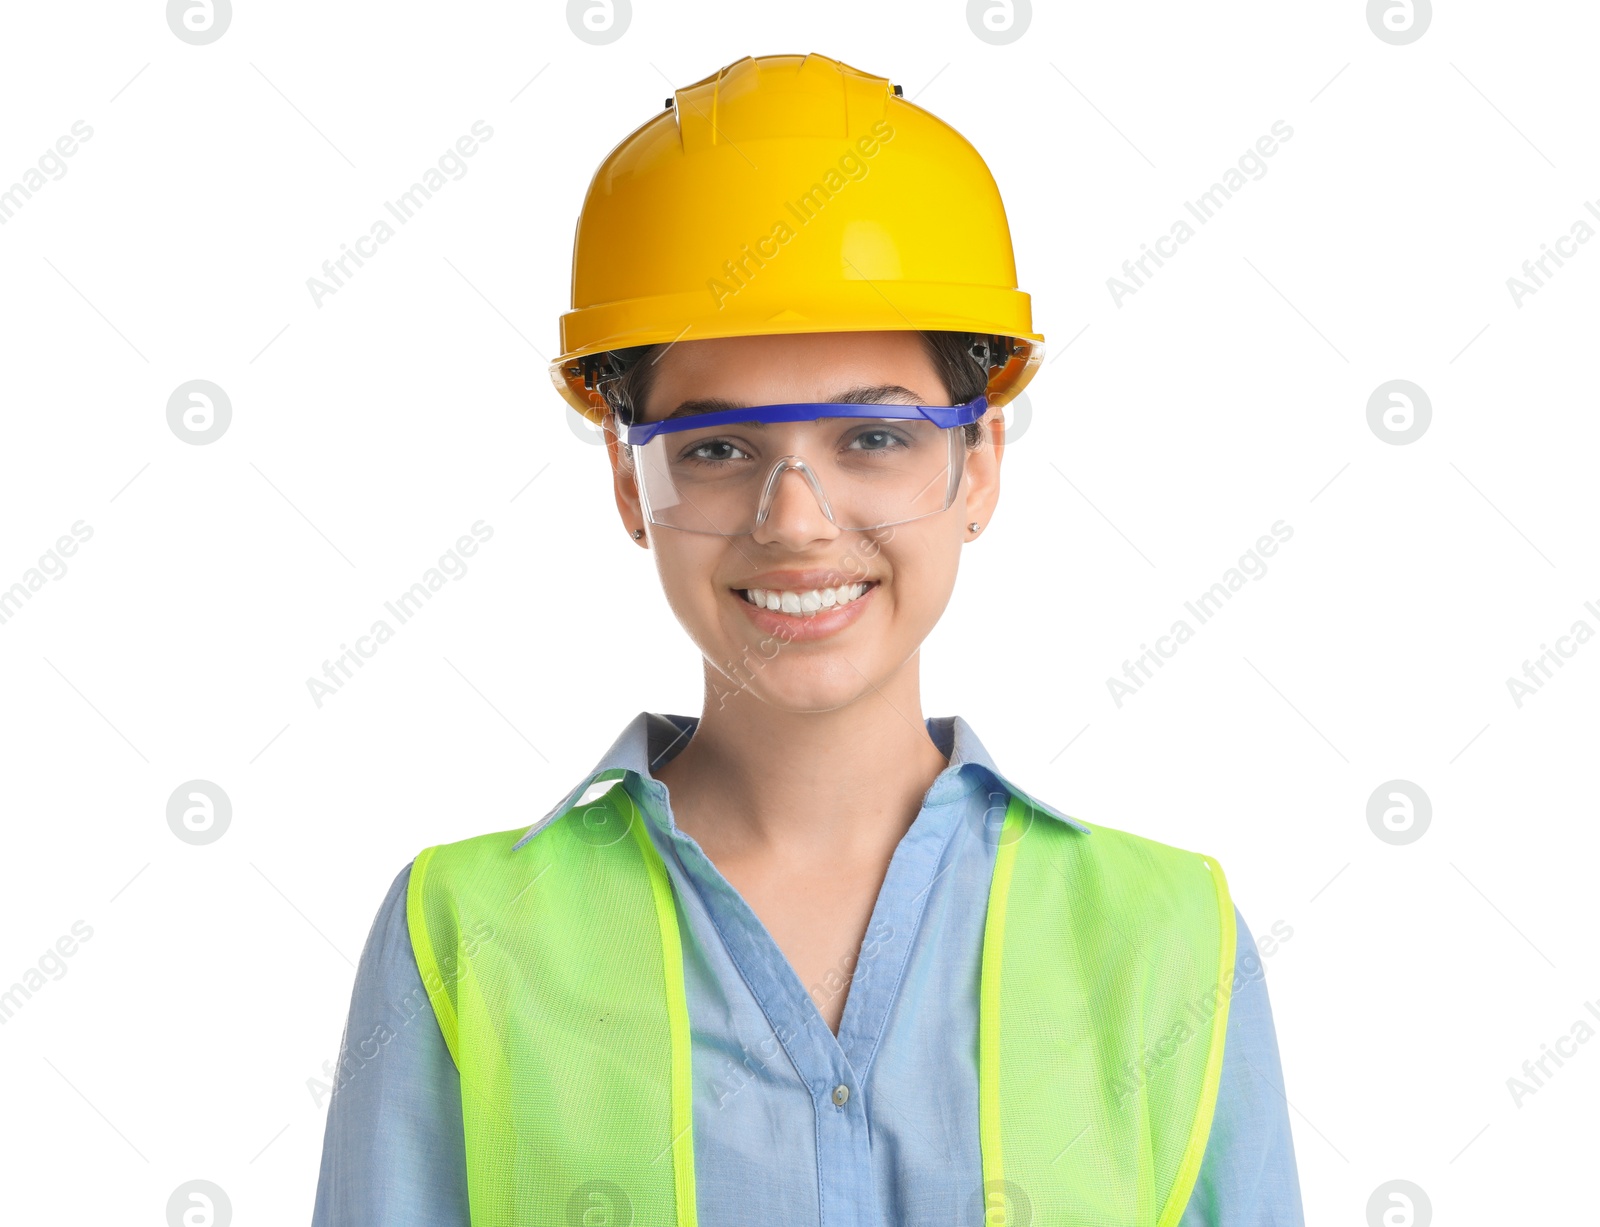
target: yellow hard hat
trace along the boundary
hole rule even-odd
[[[950,126],[903,97],[890,82],[815,53],[746,57],[675,93],[665,110],[632,132],[603,160],[590,185],[574,236],[572,310],[560,316],[560,355],[550,373],[565,400],[596,423],[608,408],[596,385],[606,351],[685,339],[838,331],[949,330],[991,337],[989,400],[1004,405],[1030,380],[1042,356],[1042,335],[1033,331],[1029,294],[1018,289],[1008,222],[995,180],[975,148]]]

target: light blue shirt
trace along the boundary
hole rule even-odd
[[[980,1227],[982,1222],[976,1054],[981,945],[999,824],[984,815],[1013,793],[1058,821],[1087,829],[1006,780],[961,717],[929,718],[928,734],[948,760],[893,854],[849,985],[804,986],[758,917],[691,838],[677,829],[664,786],[650,772],[686,745],[698,719],[640,712],[595,766],[538,824],[562,812],[605,772],[620,773],[670,874],[677,902],[692,1039],[694,1157],[701,1227]],[[313,1227],[470,1227],[458,1074],[421,985],[405,922],[409,863],[389,889],[363,950],[341,1048],[341,1086],[330,1099]],[[1257,947],[1240,915],[1236,961],[1243,977],[1229,1008],[1221,1084],[1201,1169],[1181,1227],[1303,1227],[1303,1215],[1276,1040]],[[848,991],[837,1037],[816,1008],[830,991]],[[841,1083],[851,1091],[842,1107],[832,1101]]]

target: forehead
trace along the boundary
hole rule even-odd
[[[938,404],[948,401],[935,363],[918,332],[812,333],[765,337],[741,337],[678,341],[657,356],[641,420],[662,420],[686,402],[712,400],[744,405],[830,400],[860,387],[900,386],[910,391],[915,403]]]

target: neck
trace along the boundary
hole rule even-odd
[[[773,706],[742,689],[728,698],[727,679],[708,665],[701,718],[689,743],[654,774],[667,785],[676,823],[713,857],[776,854],[792,860],[887,858],[918,814],[925,793],[948,762],[928,735],[920,707],[919,654],[914,654],[893,676],[849,703],[827,711],[793,712]]]

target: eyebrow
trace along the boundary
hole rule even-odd
[[[917,393],[903,386],[885,384],[881,385],[860,385],[836,394],[819,403],[850,404],[923,404]],[[701,414],[752,407],[742,402],[721,398],[700,398],[683,401],[663,421]]]

